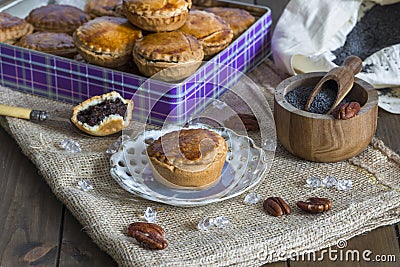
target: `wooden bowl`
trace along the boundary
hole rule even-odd
[[[286,101],[285,96],[288,92],[299,87],[306,86],[315,86],[318,82],[326,73],[324,72],[315,72],[297,75],[289,78],[281,82],[276,89],[274,103],[274,115],[278,139],[289,152],[299,157],[310,161],[323,162],[336,162],[345,160],[355,156],[362,152],[368,145],[373,137],[377,126],[378,102],[378,95],[376,90],[368,83],[360,79],[356,78],[353,87],[348,96],[351,100],[359,102],[361,106],[359,113],[354,117],[347,120],[342,120],[336,119],[331,115],[313,113],[298,109]]]

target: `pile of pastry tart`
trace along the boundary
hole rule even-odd
[[[145,0],[87,0],[83,11],[75,6],[56,4],[51,4],[33,9],[25,19],[18,18],[6,13],[0,13],[0,41],[43,52],[84,61],[88,63],[143,75],[149,77],[165,69],[173,69],[165,75],[170,79],[178,80],[191,75],[200,65],[202,61],[207,60],[225,48],[254,22],[255,18],[244,9],[223,7],[213,7],[200,9],[193,6],[191,0],[163,0],[159,1]]]

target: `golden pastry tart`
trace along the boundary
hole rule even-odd
[[[178,31],[173,31],[171,32],[164,32],[154,33],[147,35],[142,38],[137,40],[133,49],[133,58],[141,73],[146,76],[151,76],[163,70],[159,79],[170,80],[177,80],[185,78],[195,72],[202,62],[204,55],[202,47],[198,40],[192,36]]]
[[[78,51],[85,60],[90,63],[107,67],[116,67],[124,65],[131,59],[132,50],[135,40],[142,37],[142,31],[131,24],[126,18],[118,17],[103,16],[94,19],[86,23],[77,29],[73,34],[73,38]]]
[[[86,22],[90,19],[88,15],[82,10],[76,7],[68,5],[50,4],[51,5],[42,6],[32,10],[25,19],[33,25],[36,31],[61,32],[71,34],[80,26]]]
[[[73,108],[73,113],[71,119],[72,123],[85,133],[96,136],[106,136],[120,131],[124,128],[128,126],[132,117],[133,103],[131,100],[124,99],[118,92],[111,92],[100,96],[95,96],[86,100]]]
[[[187,17],[192,4],[191,0],[161,0],[157,1],[151,0],[123,0],[123,4],[122,6],[123,12],[130,22],[140,28],[145,30],[154,32],[171,31],[178,29],[183,25]]]
[[[180,29],[181,31],[192,35],[198,39],[202,43],[205,57],[209,57],[219,52],[228,46],[231,42],[233,38],[233,33],[228,23],[224,21],[221,17],[209,12],[198,10],[191,10],[187,19],[184,25]]]
[[[36,32],[27,35],[21,38],[17,45],[22,47],[39,51],[55,55],[69,58],[73,58],[77,54],[77,50],[74,44],[72,37],[69,35],[64,33],[44,32]]]
[[[10,44],[14,44],[18,39],[27,34],[29,34],[33,32],[33,26],[29,23],[24,20],[1,11],[0,16],[0,42],[2,42]]]
[[[205,11],[213,13],[219,16],[229,24],[233,32],[234,36],[234,38],[236,38],[247,29],[255,22],[255,17],[253,16],[247,11],[243,9],[238,8],[220,7],[211,7],[213,8],[209,8],[205,9]]]
[[[119,15],[116,11],[116,7],[121,4],[122,4],[122,0],[87,0],[84,7],[84,11],[92,18],[94,18],[104,16],[119,16]]]
[[[147,153],[154,176],[161,181],[166,180],[166,184],[175,187],[175,186],[204,188],[214,184],[219,180],[226,158],[228,147],[225,139],[215,132],[207,129],[181,129],[183,130],[167,133],[156,140],[147,147]]]

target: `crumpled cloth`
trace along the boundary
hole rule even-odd
[[[344,45],[347,35],[366,11],[376,4],[384,5],[399,2],[400,0],[321,0],[315,1],[291,0],[286,7],[276,26],[272,39],[272,50],[275,63],[279,68],[293,75],[300,73],[316,71],[328,71],[332,68],[338,66],[333,62],[335,55],[331,52]],[[360,73],[356,76],[370,83],[376,88],[395,87],[400,85],[400,70],[395,62],[400,62],[400,44],[385,48],[385,53],[391,55],[390,59],[384,55],[383,49],[366,58],[363,63],[368,65],[373,64],[374,68],[372,73]]]

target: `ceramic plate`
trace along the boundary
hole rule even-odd
[[[267,158],[264,151],[256,146],[253,141],[248,137],[236,134],[234,131],[225,128],[217,129],[210,128],[204,125],[192,125],[187,128],[206,128],[214,131],[221,135],[226,141],[229,148],[225,164],[220,178],[218,182],[210,187],[205,189],[186,189],[172,188],[167,186],[155,179],[150,168],[146,151],[147,143],[158,138],[168,132],[181,129],[181,127],[169,127],[168,129],[144,131],[135,138],[124,142],[120,151],[112,155],[110,161],[111,167],[110,172],[112,176],[120,185],[124,189],[134,194],[149,200],[176,206],[182,206],[187,207],[204,205],[225,200],[236,196],[250,189],[256,185],[262,180],[264,172],[271,166],[272,162],[267,162]]]

